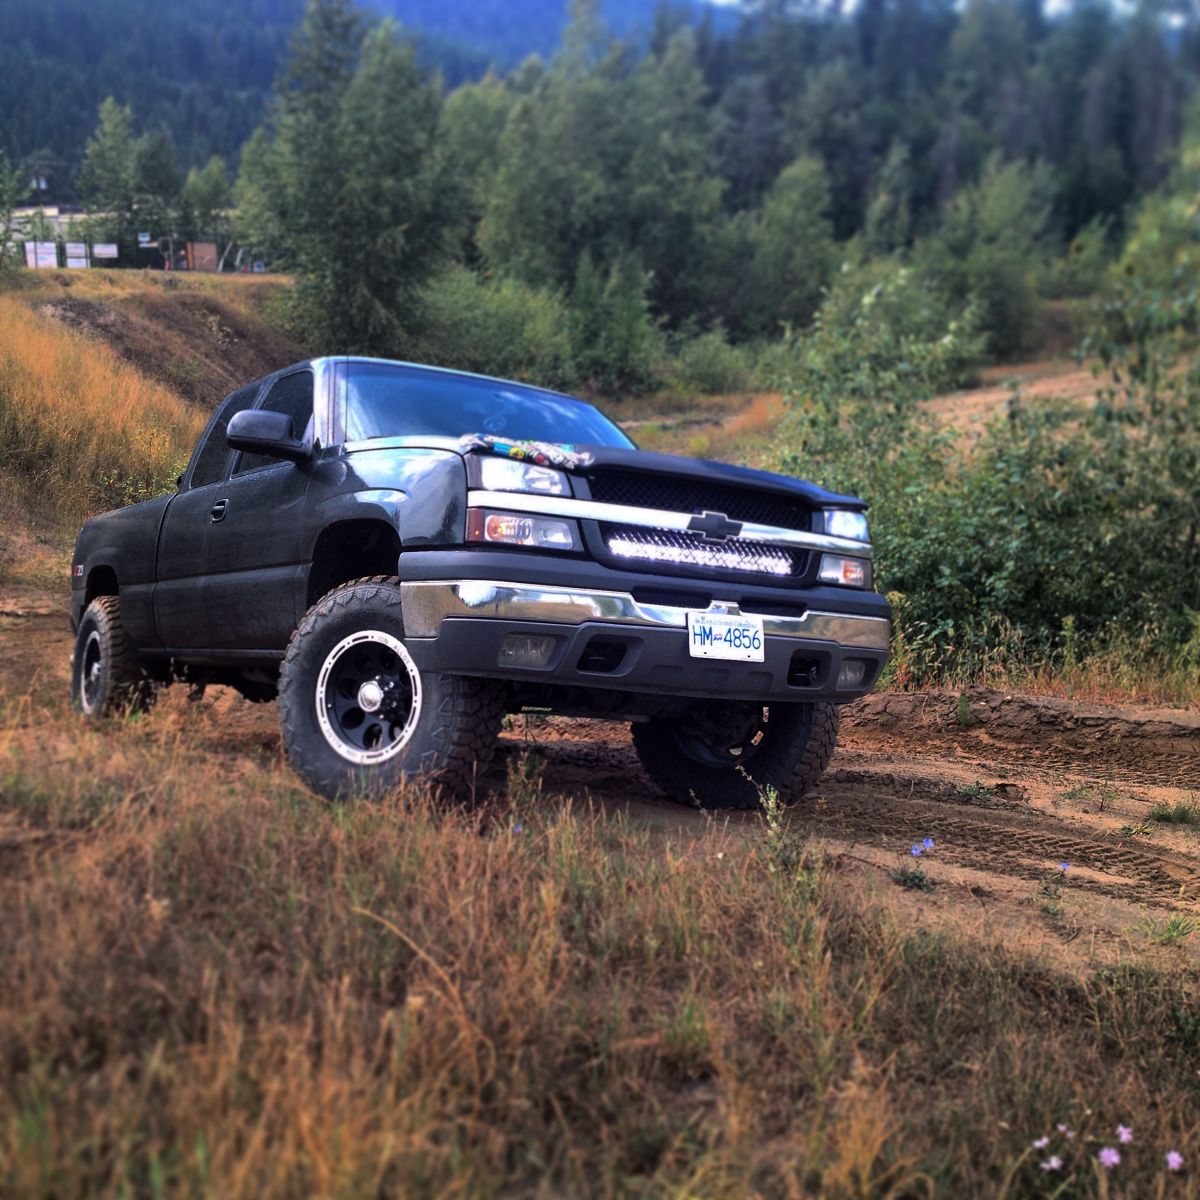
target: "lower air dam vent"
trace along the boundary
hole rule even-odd
[[[605,541],[610,553],[618,557],[667,564],[787,576],[794,572],[793,556],[785,550],[762,543],[733,539],[723,542],[708,542],[698,535],[669,531],[655,531],[633,528],[617,528],[605,533]]]

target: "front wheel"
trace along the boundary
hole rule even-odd
[[[379,576],[346,584],[329,593],[306,615],[293,635],[280,673],[279,700],[283,745],[294,768],[318,794],[333,800],[357,793],[380,794],[397,787],[403,780],[420,776],[453,792],[465,793],[490,760],[503,710],[499,690],[490,682],[420,671],[406,648],[398,582]]]
[[[95,598],[86,608],[78,628],[71,669],[71,695],[73,707],[89,720],[96,720],[122,713],[147,711],[152,705],[156,695],[155,685],[145,674],[130,644],[121,620],[119,598],[114,595]]]
[[[696,701],[682,715],[632,724],[632,739],[639,758],[650,779],[675,799],[717,809],[753,809],[760,805],[763,794],[773,789],[785,802],[798,800],[819,782],[837,745],[838,709],[826,703],[758,704],[734,701]]]

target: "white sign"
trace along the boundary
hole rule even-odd
[[[95,243],[92,248],[92,258],[108,258],[110,259],[118,257],[118,246],[114,243]]]
[[[58,264],[57,259],[57,243],[52,242],[26,242],[26,260],[28,266],[38,268],[56,268]]]
[[[147,246],[151,244],[152,238],[151,234],[148,232],[139,232],[137,236],[139,246]]]

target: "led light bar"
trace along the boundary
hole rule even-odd
[[[617,556],[667,564],[702,567],[786,576],[792,574],[792,561],[787,553],[763,546],[728,543],[724,544],[682,544],[666,537],[655,538],[652,534],[643,535],[645,540],[636,540],[625,533],[609,537],[607,544],[610,552]]]

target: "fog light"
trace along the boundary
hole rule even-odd
[[[861,687],[865,679],[867,664],[864,660],[849,659],[842,662],[835,687],[839,690],[847,690]]]
[[[546,666],[552,655],[557,641],[554,637],[518,634],[509,634],[504,639],[500,647],[497,661],[499,666],[507,666],[535,668]]]
[[[870,563],[865,560],[828,554],[822,555],[818,576],[820,582],[860,588],[870,587]]]

